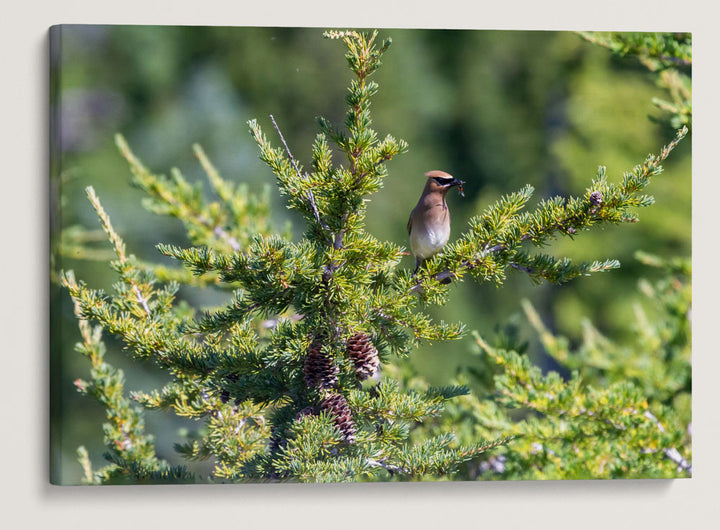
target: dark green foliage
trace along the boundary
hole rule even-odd
[[[311,149],[312,167],[306,171],[293,155],[274,117],[269,117],[282,147],[274,146],[256,119],[249,122],[250,133],[289,207],[305,220],[307,228],[298,241],[272,230],[268,221],[268,195],[251,195],[221,178],[199,147],[194,148],[220,201],[207,204],[199,185],[192,186],[176,170],[170,179],[149,173],[120,136],[116,143],[130,164],[135,184],[148,194],[147,209],[182,220],[192,247],[159,243],[158,251],[182,265],[174,269],[142,263],[127,253],[92,188],[87,192],[118,257],[113,266],[120,278],[112,294],[89,288],[67,272],[62,280],[76,304],[82,331],[88,319],[119,339],[132,356],[158,365],[172,380],[159,390],[131,394],[145,408],[165,410],[203,423],[187,442],[175,444],[176,451],[190,461],[212,459],[212,481],[338,481],[436,478],[463,470],[487,451],[500,449],[518,436],[507,451],[529,455],[527,447],[549,431],[565,437],[566,424],[514,423],[492,402],[474,402],[479,420],[471,434],[459,441],[451,424],[436,430],[445,408],[474,399],[464,385],[433,389],[421,381],[403,381],[392,362],[409,355],[418,344],[460,338],[465,325],[431,318],[430,307],[446,304],[451,289],[444,280],[462,281],[466,273],[477,281],[501,285],[510,269],[521,270],[534,280],[561,284],[579,276],[619,267],[617,260],[576,264],[565,258],[532,251],[561,236],[575,237],[597,225],[636,221],[634,208],[649,206],[653,201],[640,193],[661,170],[660,164],[688,131],[684,128],[657,156],[651,155],[617,184],[609,182],[602,169],[582,196],[542,200],[533,210],[524,211],[534,190],[529,186],[506,196],[470,219],[468,229],[415,275],[399,266],[406,251],[392,242],[380,241],[365,231],[367,203],[389,175],[386,163],[407,149],[406,143],[387,134],[383,139],[372,129],[370,103],[379,86],[368,78],[378,69],[391,40],[376,44],[377,34],[331,31],[325,37],[344,42],[352,74],[343,129],[320,117],[320,130]],[[629,381],[605,389],[585,391],[577,376],[567,383],[556,375],[545,375],[517,352],[484,348],[504,372],[495,380],[504,405],[528,408],[549,416],[561,412],[576,421],[588,409],[605,421],[580,425],[583,434],[599,436],[622,430],[629,438],[607,438],[613,456],[611,476],[620,476],[618,439],[627,444],[638,442],[634,428],[649,436],[646,447],[656,449],[678,446],[674,433],[655,438],[644,395]],[[123,396],[122,377],[108,367],[85,385],[113,414],[106,428],[111,472],[92,473],[85,457],[86,475],[96,482],[108,481],[118,473],[137,481],[175,481],[197,479],[155,457],[151,440],[143,436],[141,417]],[[231,299],[216,309],[201,311],[176,302],[179,285],[200,286],[213,285],[234,291]],[[123,413],[137,441],[127,444],[115,427]],[[549,463],[536,475],[523,475],[525,462],[517,459],[514,478],[554,476]],[[667,472],[646,459],[637,475]],[[677,391],[676,382],[659,377],[668,392]],[[582,477],[581,463],[567,468]],[[642,416],[648,420],[637,427],[633,422]]]

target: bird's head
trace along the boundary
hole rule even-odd
[[[431,192],[440,192],[444,195],[450,189],[456,185],[461,196],[464,196],[463,186],[466,182],[455,178],[451,175],[443,171],[434,170],[427,173],[424,175],[428,178],[425,189],[426,193]]]

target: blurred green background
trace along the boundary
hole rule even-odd
[[[63,26],[51,52],[51,111],[58,121],[51,143],[56,155],[51,164],[51,217],[53,244],[62,230],[75,226],[97,229],[99,224],[83,190],[93,184],[117,231],[124,237],[129,252],[145,260],[163,260],[154,247],[159,242],[188,245],[179,222],[150,214],[141,207],[142,193],[129,185],[130,171],[114,145],[114,133],[121,132],[137,155],[153,172],[166,174],[176,166],[191,180],[205,178],[190,146],[199,142],[225,178],[247,182],[254,192],[275,182],[247,131],[246,121],[255,117],[273,139],[269,114],[273,114],[296,158],[309,166],[311,144],[318,131],[315,118],[321,114],[339,125],[344,121],[346,88],[351,77],[340,44],[322,38],[323,29],[130,26]],[[450,194],[454,235],[461,233],[467,219],[501,196],[529,183],[536,188],[534,201],[554,195],[582,194],[602,164],[613,181],[672,139],[674,132],[650,100],[665,96],[648,70],[632,59],[619,59],[571,32],[383,29],[379,36],[394,39],[375,77],[381,89],[373,104],[375,130],[408,140],[409,151],[390,162],[384,189],[371,199],[367,229],[378,237],[407,245],[406,220],[421,191],[426,170],[442,169],[466,181],[465,198]],[[490,338],[508,321],[517,321],[520,298],[530,298],[552,330],[578,338],[582,318],[589,318],[606,334],[619,340],[631,319],[638,277],[649,274],[632,255],[639,248],[665,257],[691,254],[691,141],[687,138],[664,165],[666,171],[647,188],[658,203],[640,212],[641,223],[598,229],[556,242],[547,251],[582,261],[618,258],[622,269],[578,280],[563,286],[534,286],[522,272],[511,273],[505,285],[454,284],[451,304],[435,313],[447,321],[462,321]],[[87,361],[72,349],[79,336],[68,295],[51,286],[51,472],[55,483],[78,484],[81,474],[75,450],[84,443],[95,464],[102,464],[102,407],[74,391],[73,381],[90,373]],[[474,362],[470,337],[456,342],[425,345],[410,359],[431,384],[447,384],[460,366]],[[156,388],[165,377],[149,365],[128,361],[116,340],[106,336],[109,362],[125,370],[128,390]],[[92,287],[110,289],[116,278],[105,261],[81,259],[67,254],[54,256],[52,270],[71,269]],[[158,455],[178,463],[172,449],[180,429],[194,429],[198,425],[162,413],[148,413],[146,426],[156,436]],[[227,300],[229,293],[183,289],[179,295],[197,307],[213,306]],[[296,239],[305,228],[274,191],[274,223],[278,229],[290,220]]]

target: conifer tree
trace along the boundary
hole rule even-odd
[[[344,43],[351,76],[344,128],[319,118],[320,131],[311,149],[311,167],[305,170],[294,156],[273,116],[269,117],[277,139],[273,144],[257,120],[249,121],[249,130],[288,205],[306,221],[306,230],[297,242],[269,227],[268,195],[256,196],[222,178],[198,146],[195,150],[220,201],[210,202],[176,170],[169,178],[153,174],[137,159],[121,136],[116,142],[131,168],[134,184],[148,193],[150,210],[178,218],[185,225],[192,247],[158,244],[159,252],[178,261],[178,267],[161,267],[129,256],[92,188],[87,193],[118,258],[112,264],[120,279],[110,294],[91,288],[67,271],[61,279],[75,303],[83,337],[81,348],[94,365],[90,381],[77,383],[79,389],[96,397],[108,408],[106,435],[108,466],[94,473],[85,452],[82,459],[88,482],[201,480],[155,456],[151,438],[143,433],[141,413],[123,396],[122,373],[103,362],[100,329],[119,338],[130,356],[151,361],[167,372],[172,381],[156,391],[132,393],[130,397],[144,408],[169,411],[202,422],[196,438],[175,447],[188,460],[213,459],[212,481],[342,481],[432,478],[452,473],[465,463],[508,443],[519,432],[511,425],[459,443],[451,428],[428,431],[416,427],[441,415],[447,404],[470,392],[463,384],[433,389],[424,384],[411,389],[395,372],[392,360],[410,355],[419,342],[458,339],[465,331],[463,324],[432,320],[427,309],[448,302],[447,278],[501,284],[510,270],[521,270],[534,280],[559,283],[619,266],[616,260],[582,264],[534,250],[557,236],[575,237],[599,224],[637,221],[633,208],[649,206],[653,200],[642,191],[662,169],[660,164],[687,132],[685,128],[657,155],[651,155],[618,182],[611,182],[602,167],[582,197],[544,199],[531,211],[524,210],[534,190],[529,186],[510,194],[470,220],[462,235],[440,254],[427,261],[416,275],[401,265],[405,249],[392,242],[378,240],[364,229],[367,202],[389,176],[386,163],[407,149],[406,143],[389,135],[381,137],[372,128],[370,105],[379,85],[371,79],[391,41],[377,42],[377,32],[329,31],[324,36]],[[227,304],[211,312],[198,312],[175,298],[180,284],[217,287],[233,293]],[[526,368],[537,387],[560,385]],[[90,334],[90,321],[99,327]],[[506,363],[522,363],[508,356]]]

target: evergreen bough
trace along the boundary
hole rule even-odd
[[[107,466],[93,472],[85,449],[79,451],[87,483],[200,481],[182,467],[174,467],[155,456],[152,437],[144,433],[141,410],[124,396],[123,374],[103,361],[102,331],[117,336],[133,358],[151,360],[169,374],[171,382],[152,392],[133,392],[129,397],[144,408],[164,410],[203,422],[195,440],[177,444],[176,451],[188,460],[213,459],[212,481],[341,481],[431,478],[451,474],[489,451],[506,445],[515,437],[532,445],[540,429],[522,429],[505,420],[500,430],[485,426],[460,444],[452,427],[434,429],[448,404],[470,396],[464,384],[438,388],[405,384],[392,364],[392,358],[408,356],[419,342],[458,339],[465,331],[463,324],[433,321],[426,308],[448,302],[447,278],[501,284],[511,268],[525,272],[534,280],[558,283],[620,266],[616,260],[580,264],[533,250],[560,236],[574,237],[599,224],[637,221],[633,208],[653,204],[642,191],[662,169],[660,164],[688,131],[684,127],[658,155],[650,155],[618,183],[609,182],[602,167],[583,196],[542,200],[531,212],[524,210],[534,190],[529,186],[507,196],[471,219],[464,233],[414,275],[400,266],[405,249],[392,242],[378,240],[364,230],[366,203],[388,177],[387,162],[407,149],[406,143],[389,135],[381,139],[371,127],[370,103],[379,86],[371,79],[391,41],[377,42],[377,32],[327,31],[326,38],[343,41],[353,78],[346,99],[348,108],[343,129],[319,118],[320,131],[311,149],[312,167],[307,171],[295,159],[272,115],[270,119],[282,146],[274,147],[256,120],[249,121],[250,132],[289,206],[304,218],[308,228],[297,243],[269,227],[268,193],[258,196],[223,179],[198,146],[194,149],[220,201],[210,202],[175,169],[169,179],[149,172],[119,135],[116,143],[132,169],[134,184],[148,193],[147,208],[182,220],[193,247],[158,244],[159,252],[180,262],[181,268],[141,262],[129,254],[92,188],[86,191],[118,258],[112,264],[120,279],[110,294],[93,289],[66,271],[60,278],[74,301],[83,339],[78,349],[92,361],[90,381],[76,381],[78,389],[97,398],[106,408]],[[507,405],[531,406],[536,398],[571,411],[609,401],[601,417],[619,429],[609,409],[634,407],[626,422],[645,416],[648,432],[656,427],[633,386],[625,383],[604,393],[591,392],[585,405],[578,402],[581,389],[577,378],[566,383],[554,375],[544,376],[523,357],[484,346],[486,351],[506,371],[497,383]],[[201,313],[175,300],[180,283],[232,290],[232,300],[215,311]],[[580,431],[602,434],[604,425],[592,421]],[[652,439],[647,448],[659,450],[667,440]],[[493,405],[481,404],[483,422]],[[534,408],[550,417],[551,409]]]
[[[516,326],[490,341],[475,333],[478,353],[485,362],[483,374],[474,370],[460,375],[457,384],[476,382],[489,376],[493,378],[493,393],[482,398],[467,394],[451,403],[438,423],[428,427],[428,433],[458,425],[459,439],[489,436],[499,432],[513,436],[513,442],[481,462],[466,466],[464,477],[509,480],[616,478],[667,478],[691,476],[691,339],[689,314],[691,306],[691,268],[689,259],[665,260],[639,251],[636,255],[645,265],[664,270],[664,277],[652,283],[644,279],[638,283],[651,308],[650,315],[639,302],[634,305],[635,321],[628,326],[629,340],[618,342],[605,337],[588,320],[583,323],[582,341],[574,348],[568,338],[552,334],[529,302],[523,301],[524,313],[537,334],[544,350],[570,376],[563,378],[558,371],[542,372],[527,356],[528,343],[519,340]]]

